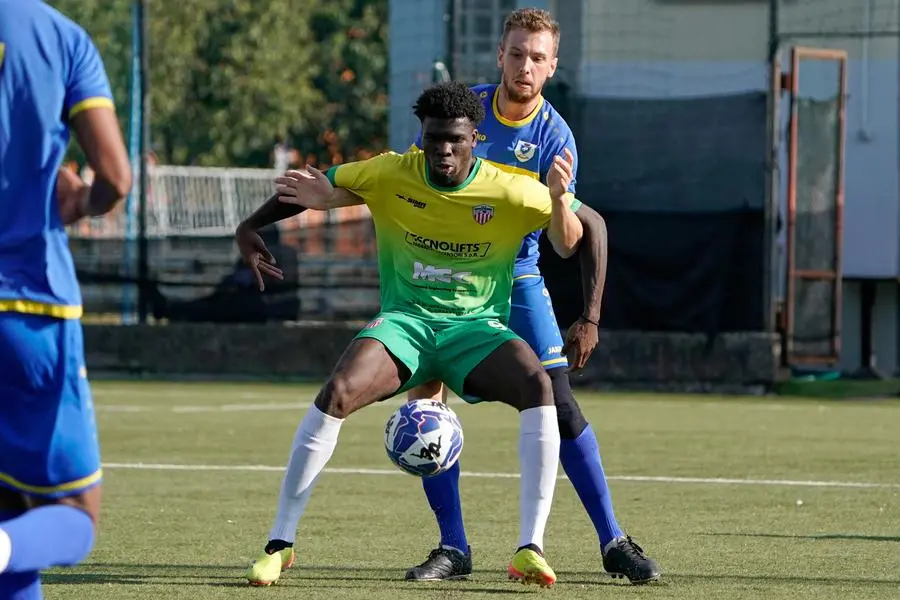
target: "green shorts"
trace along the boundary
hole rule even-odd
[[[400,393],[433,380],[442,381],[457,394],[472,403],[479,399],[463,396],[464,382],[469,373],[498,347],[507,341],[521,339],[506,326],[496,319],[481,319],[461,322],[431,323],[402,313],[392,312],[381,312],[355,338],[371,338],[379,341],[410,370],[411,376],[397,392]]]

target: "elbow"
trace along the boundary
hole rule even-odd
[[[115,196],[115,203],[122,201],[130,192],[132,188],[133,178],[130,165],[126,162],[113,169],[98,170],[95,175],[94,186],[99,182],[103,182],[104,186],[109,190],[109,194]]]
[[[566,244],[559,247],[554,247],[557,253],[561,258],[567,259],[573,256],[577,252],[579,244],[577,241],[573,244]]]
[[[584,206],[575,213],[579,218],[583,231],[583,237],[595,241],[603,240],[606,238],[607,230],[605,219],[598,212],[588,207]]]
[[[550,240],[555,252],[563,259],[567,259],[573,256],[578,250],[582,237],[582,231],[579,227],[577,232],[573,231],[568,235],[552,236]]]
[[[110,185],[115,191],[120,201],[126,197],[130,192],[132,188],[133,178],[130,168],[122,169],[122,172],[117,174],[114,178],[110,180]]]

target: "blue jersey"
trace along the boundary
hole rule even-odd
[[[110,87],[99,53],[87,33],[79,26],[40,0],[0,0],[0,311],[45,315],[60,318],[79,318],[81,314],[81,296],[66,233],[60,218],[55,190],[58,172],[69,142],[68,119],[84,109],[113,105]]]
[[[546,177],[553,163],[554,156],[564,156],[564,149],[568,147],[575,159],[575,174],[577,174],[578,158],[574,137],[568,125],[551,104],[542,98],[533,112],[521,121],[511,121],[501,116],[498,105],[499,86],[495,84],[478,85],[471,89],[481,98],[487,116],[479,126],[475,154],[504,170],[537,179],[546,184]],[[539,241],[541,233],[540,229],[525,237],[515,263],[514,277],[538,275]],[[421,132],[415,143],[416,147],[421,148]],[[568,191],[575,192],[574,176]]]

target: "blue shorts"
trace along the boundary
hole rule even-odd
[[[77,494],[98,484],[102,478],[98,438],[93,405],[85,367],[82,330],[80,321],[2,311],[0,315],[0,486],[30,495],[55,498]]]
[[[511,301],[511,310],[509,322],[510,329],[529,344],[539,358],[546,370],[568,367],[567,358],[561,354],[563,342],[550,297],[541,275],[523,275],[514,279]]]

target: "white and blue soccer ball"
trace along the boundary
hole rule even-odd
[[[449,469],[457,462],[463,446],[463,431],[459,419],[452,409],[444,403],[428,399],[410,400],[397,409],[388,420],[385,429],[385,448],[388,456],[395,465],[407,473],[421,477],[432,477]]]

